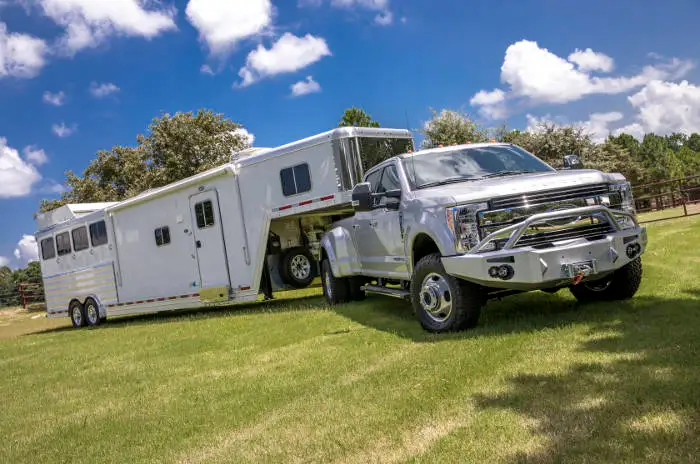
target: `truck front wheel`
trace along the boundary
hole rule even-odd
[[[435,253],[422,258],[415,267],[411,283],[411,298],[413,307],[422,326],[425,330],[437,333],[457,331],[475,327],[478,322],[482,308],[486,302],[486,294],[482,288],[475,284],[460,280],[446,273],[439,254]]]
[[[346,302],[350,299],[350,293],[348,278],[338,278],[334,276],[329,262],[326,258],[322,263],[322,281],[324,294],[327,300],[330,305],[335,305]]]
[[[635,295],[641,283],[642,275],[642,267],[641,258],[637,258],[618,270],[614,272],[609,276],[601,280],[590,282],[585,282],[575,286],[570,287],[571,293],[581,302],[612,301],[630,299]]]

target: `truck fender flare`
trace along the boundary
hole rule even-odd
[[[324,235],[321,241],[321,246],[328,259],[334,276],[337,277],[345,277],[349,275],[350,261],[355,258],[349,254],[357,254],[352,240],[345,228],[339,226],[331,229]],[[340,241],[344,242],[345,248],[348,252],[349,256],[339,259],[336,252],[337,248],[336,246]]]

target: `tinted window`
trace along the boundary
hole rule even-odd
[[[57,252],[59,256],[70,254],[72,250],[71,247],[70,237],[68,232],[64,232],[55,236]]]
[[[87,231],[87,227],[80,227],[72,231],[73,245],[75,251],[81,251],[89,248],[89,244]]]
[[[308,164],[301,164],[296,166],[284,169],[280,173],[283,195],[289,196],[311,191],[311,184],[310,173]]]
[[[214,225],[214,217],[213,206],[212,201],[209,200],[195,204],[195,212],[197,227],[201,229],[203,228],[210,227]]]
[[[163,246],[171,243],[169,228],[168,225],[164,227],[158,228],[155,231],[155,238],[157,246]]]
[[[392,165],[385,168],[383,173],[381,182],[377,191],[378,193],[382,193],[393,190],[400,190],[400,184],[395,166]]]
[[[52,236],[41,241],[41,247],[42,259],[46,260],[54,258],[56,255],[54,244],[54,240]]]
[[[109,243],[108,242],[107,231],[105,221],[100,221],[89,226],[92,246],[95,247]]]
[[[371,173],[366,177],[365,182],[369,182],[371,185],[371,191],[376,193],[380,179],[381,174],[382,170],[378,170],[376,171]]]

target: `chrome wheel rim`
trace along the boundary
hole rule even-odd
[[[294,277],[299,280],[304,280],[308,278],[311,272],[311,264],[308,258],[304,255],[297,255],[292,258],[291,263],[291,272]]]
[[[72,317],[75,324],[75,325],[79,325],[78,326],[82,324],[82,314],[81,310],[79,306],[74,306],[72,310]]]
[[[91,304],[87,306],[86,310],[86,314],[88,321],[90,324],[94,324],[98,321],[99,317],[99,314],[97,309],[95,305]]]
[[[326,269],[324,276],[324,281],[326,293],[329,299],[332,298],[332,288],[330,280],[331,276],[330,275],[330,271]]]
[[[451,315],[453,307],[453,301],[450,288],[444,277],[436,273],[430,273],[424,279],[421,287],[420,296],[420,303],[422,308],[433,321],[440,323],[445,322]]]

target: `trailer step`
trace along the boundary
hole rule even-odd
[[[396,288],[389,288],[381,286],[371,285],[366,285],[361,287],[361,290],[372,293],[381,294],[397,298],[406,300],[410,300],[410,292],[408,291]]]

